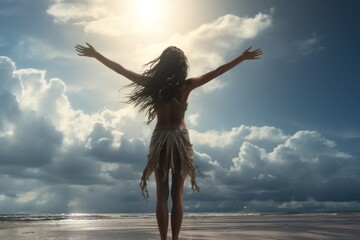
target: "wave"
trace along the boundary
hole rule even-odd
[[[8,222],[17,221],[24,222],[47,221],[74,220],[85,220],[118,219],[137,218],[141,219],[154,218],[156,214],[152,213],[147,213],[143,214],[137,213],[113,213],[109,214],[87,213],[72,213],[68,214],[62,213],[60,214],[0,214],[0,222]],[[216,217],[244,217],[272,215],[277,216],[283,215],[284,216],[289,215],[310,216],[334,216],[340,214],[347,214],[358,213],[356,212],[264,212],[214,212],[210,213],[186,213],[183,218],[193,218]]]
[[[46,221],[69,220],[91,220],[108,219],[112,219],[135,218],[150,218],[156,214],[99,214],[79,213],[61,214],[0,214],[0,222],[9,221],[20,221],[24,222],[35,221]]]

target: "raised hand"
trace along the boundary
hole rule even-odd
[[[241,56],[243,59],[244,60],[250,60],[259,59],[262,54],[263,53],[261,49],[257,49],[253,51],[250,51],[251,47],[250,47],[244,51]]]
[[[91,57],[95,57],[95,56],[97,52],[94,48],[94,47],[89,44],[86,42],[87,47],[80,45],[79,44],[75,46],[76,52],[77,50],[77,55],[82,56]]]

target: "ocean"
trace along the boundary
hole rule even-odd
[[[319,213],[315,212],[301,213],[262,213],[240,212],[238,213],[187,213],[184,217],[180,238],[186,240],[206,240],[213,239],[220,240],[241,239],[245,240],[284,239],[332,239],[336,240],[351,239],[360,240],[360,212],[325,212]],[[104,214],[73,213],[69,214],[0,214],[0,240],[32,239],[73,240],[83,240],[87,239],[94,240],[120,239],[124,240],[137,239],[159,239],[155,214],[114,214]],[[171,232],[169,227],[168,239],[171,239]]]
[[[147,219],[156,217],[154,213],[104,213],[106,214],[98,213],[67,213],[55,214],[46,213],[42,214],[0,214],[0,225],[5,222],[26,222],[49,221],[55,221],[66,220],[71,221],[94,220],[99,220],[122,219]],[[324,216],[349,215],[355,215],[360,214],[360,212],[214,212],[212,213],[188,213],[184,215],[184,219],[191,219],[211,217],[238,217],[261,216],[304,216],[302,217],[308,216],[309,217]]]

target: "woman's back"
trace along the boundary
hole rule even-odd
[[[156,129],[164,128],[179,129],[185,129],[186,127],[185,121],[184,119],[187,108],[187,101],[190,91],[188,84],[185,83],[183,86],[179,88],[174,96],[169,102],[163,103],[160,107],[156,112],[157,118]]]

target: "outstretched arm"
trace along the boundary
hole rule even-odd
[[[262,54],[262,50],[261,49],[257,49],[253,51],[250,51],[251,47],[247,49],[241,54],[241,55],[231,61],[227,63],[222,65],[216,69],[205,74],[199,77],[191,78],[189,79],[190,83],[190,88],[193,89],[205,84],[210,81],[222,74],[228,71],[240,63],[245,60],[250,60],[259,59]]]
[[[94,47],[87,43],[86,43],[88,47],[87,47],[80,45],[76,45],[75,48],[78,54],[77,55],[81,56],[92,57],[96,59],[112,70],[122,75],[132,81],[141,85],[143,81],[141,81],[145,78],[144,76],[131,71],[125,68],[119,64],[107,58],[98,52],[96,51]]]

